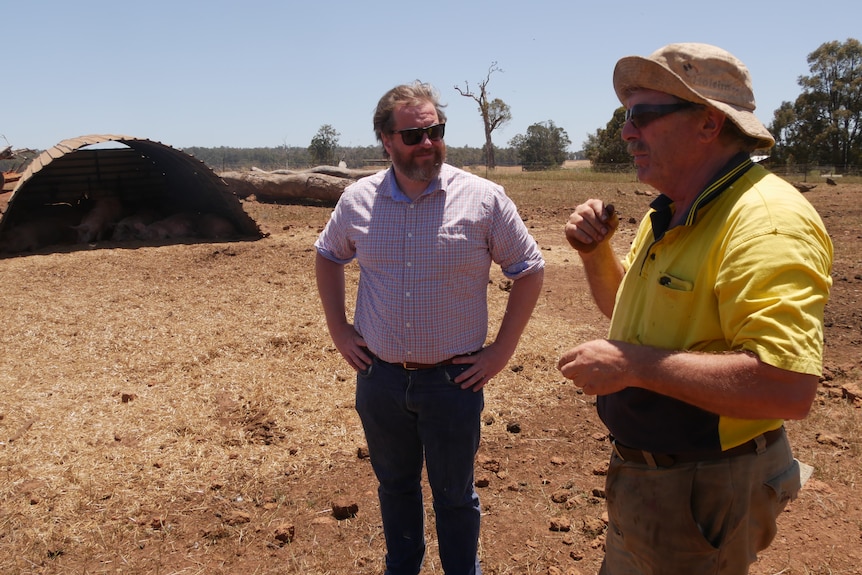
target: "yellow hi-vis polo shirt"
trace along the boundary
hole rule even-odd
[[[705,352],[750,351],[766,363],[785,370],[818,375],[822,372],[823,315],[831,284],[832,244],[818,213],[797,189],[745,157],[737,157],[701,194],[687,215],[686,223],[666,230],[673,208],[670,198],[659,196],[642,222],[623,264],[627,272],[619,289],[609,331],[609,339],[667,349]],[[782,420],[741,420],[710,413],[687,403],[643,389],[631,388],[598,398],[598,413],[616,439],[625,445],[654,452],[679,453],[724,450],[743,443],[782,424]]]

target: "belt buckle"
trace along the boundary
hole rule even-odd
[[[642,457],[645,464],[654,469],[660,468],[654,456],[651,452],[640,450],[638,450]],[[623,461],[631,461],[631,459],[627,459],[621,452],[618,447],[615,438],[611,442],[613,452]],[[669,465],[673,465],[672,459]]]
[[[406,362],[406,361],[401,363],[402,368],[408,371],[414,371],[419,369],[420,368],[414,367],[410,367],[411,362]]]
[[[625,458],[619,450],[617,446],[617,444],[616,439],[612,439],[611,442],[612,447],[613,451],[617,456],[619,458],[625,462]]]

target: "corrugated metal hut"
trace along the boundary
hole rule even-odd
[[[86,210],[87,205],[106,197],[118,197],[130,210],[153,209],[166,216],[182,213],[211,214],[227,219],[241,237],[257,239],[263,235],[255,221],[243,210],[240,200],[231,190],[228,184],[202,162],[179,150],[155,141],[126,135],[88,135],[62,141],[35,158],[21,175],[14,188],[0,222],[0,237],[8,241],[20,226],[57,217],[58,213],[74,211],[77,217]]]

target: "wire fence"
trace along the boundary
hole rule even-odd
[[[788,180],[814,183],[821,182],[831,179],[835,181],[851,179],[855,182],[862,179],[862,166],[856,165],[850,165],[838,170],[833,166],[827,166],[804,164],[771,165],[764,162],[764,166],[772,172]],[[635,167],[631,164],[594,164],[587,168],[595,172],[627,174],[635,174]]]
[[[817,166],[805,164],[775,165],[766,164],[767,168],[774,173],[788,179],[807,181],[820,181],[829,178],[835,179],[848,177],[857,178],[862,177],[862,166],[850,165],[838,170],[832,166]]]

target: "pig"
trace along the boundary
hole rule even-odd
[[[213,213],[202,213],[197,220],[197,230],[198,234],[201,238],[214,239],[227,239],[234,238],[238,235],[236,229],[231,221],[224,217]]]
[[[145,233],[147,226],[156,221],[160,218],[160,214],[155,210],[151,208],[142,208],[134,213],[118,221],[114,228],[112,236],[112,240],[117,241],[124,241],[138,239],[145,239]]]
[[[96,200],[93,206],[82,219],[79,225],[74,226],[79,243],[89,243],[107,238],[115,225],[125,214],[125,210],[119,198],[115,196],[107,196]]]
[[[196,232],[194,223],[194,219],[192,215],[187,213],[177,213],[149,224],[145,229],[143,235],[146,240],[159,240],[190,237],[194,236]]]
[[[56,211],[46,214],[42,217],[10,226],[4,231],[2,241],[0,241],[0,251],[7,253],[13,253],[30,252],[38,250],[49,245],[74,243],[77,237],[71,225],[78,219],[77,214],[71,211]]]

